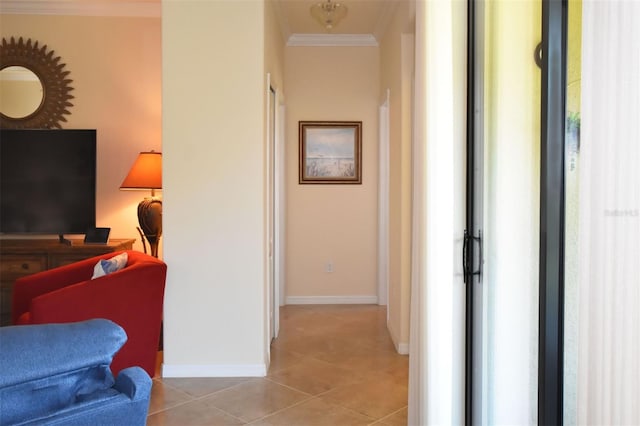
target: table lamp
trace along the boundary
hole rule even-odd
[[[162,189],[162,153],[153,151],[140,153],[120,187],[121,190],[151,190],[151,197],[144,198],[138,205],[138,220],[140,225],[137,229],[141,236],[145,254],[147,252],[145,238],[149,242],[150,252],[152,256],[158,257],[158,248],[159,242],[162,232],[162,202],[159,198],[155,197],[155,189]]]

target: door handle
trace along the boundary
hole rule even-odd
[[[477,238],[469,234],[468,230],[464,230],[463,247],[463,253],[462,258],[463,266],[464,282],[468,284],[468,278],[477,275],[481,275],[482,269],[482,234],[479,229]],[[468,254],[468,249],[470,240],[473,245],[473,242],[477,242],[479,247],[478,256],[478,267],[474,269],[473,259],[470,260]]]

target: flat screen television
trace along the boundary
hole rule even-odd
[[[71,130],[1,129],[0,134],[0,234],[57,234],[63,242],[63,234],[82,234],[95,227],[96,197],[96,130]]]

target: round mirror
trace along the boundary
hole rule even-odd
[[[27,68],[20,66],[9,66],[0,70],[0,112],[8,117],[16,119],[24,118],[36,112],[40,107],[44,99],[44,95],[42,83],[36,74]]]
[[[25,41],[21,38],[17,40],[12,37],[8,40],[3,37],[0,50],[0,128],[61,128],[61,122],[67,122],[65,115],[70,114],[69,109],[73,104],[69,101],[74,98],[69,92],[74,89],[69,85],[73,81],[68,78],[69,71],[65,70],[65,64],[60,62],[60,56],[55,56],[53,50],[48,50],[46,45],[40,46],[38,42],[32,42],[30,38]]]

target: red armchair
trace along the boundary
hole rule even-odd
[[[125,331],[128,337],[127,341],[114,358],[111,367],[114,376],[125,367],[140,366],[152,377],[155,373],[156,359],[161,329],[164,292],[167,266],[164,262],[141,252],[127,251],[128,261],[122,270],[91,280],[96,263],[101,259],[107,259],[123,252],[111,253],[95,257],[18,279],[15,283],[12,304],[12,320],[14,325],[76,322],[96,318],[106,318],[120,325]]]

